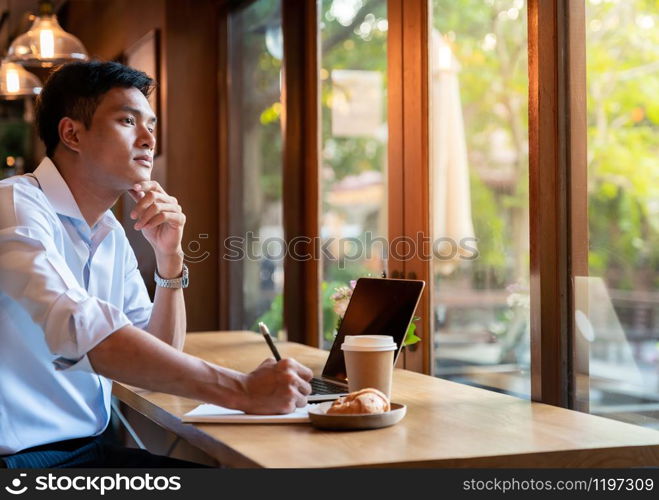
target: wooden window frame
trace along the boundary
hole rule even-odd
[[[577,387],[574,368],[576,363],[574,312],[574,276],[587,276],[588,236],[586,164],[585,6],[581,0],[528,0],[529,88],[529,153],[531,288],[531,399],[563,407],[575,408]],[[389,0],[390,155],[389,160],[390,182],[404,187],[390,189],[390,202],[399,216],[390,221],[390,238],[402,235],[413,238],[419,233],[430,234],[430,207],[428,145],[428,54],[429,0]],[[417,259],[403,263],[390,261],[393,276],[424,279],[428,285],[418,312],[422,319],[419,331],[422,349],[407,354],[406,368],[432,373],[432,275],[430,263]],[[581,382],[578,390],[582,393],[588,389]]]
[[[428,63],[429,41],[429,0],[388,0],[388,57],[389,155],[388,160],[389,184],[389,245],[404,238],[410,239],[419,245],[418,235],[430,235],[430,199],[429,144],[429,90]],[[433,337],[432,298],[433,294],[431,260],[423,260],[417,251],[411,259],[397,260],[391,251],[388,266],[390,278],[422,279],[426,284],[416,312],[419,319],[415,334],[422,339],[420,343],[404,349],[404,368],[431,374]]]
[[[577,385],[574,377],[576,358],[574,346],[574,276],[587,276],[588,234],[586,164],[585,8],[582,0],[528,0],[529,88],[529,154],[531,285],[531,399],[565,407],[574,407]],[[388,52],[389,180],[388,201],[390,242],[397,237],[416,237],[417,233],[430,234],[430,201],[428,125],[428,76],[429,0],[388,0]],[[282,0],[282,16],[284,39],[284,229],[287,242],[299,236],[313,239],[319,235],[319,181],[317,168],[320,149],[319,134],[317,1],[297,2]],[[321,343],[320,260],[315,258],[302,262],[286,259],[284,292],[285,322],[289,339],[316,346]],[[398,262],[390,256],[388,267],[389,276],[423,279],[427,284],[417,315],[421,317],[417,332],[422,339],[417,349],[406,349],[405,368],[432,374],[433,356],[432,279],[431,262],[418,259]],[[227,139],[230,123],[228,112],[229,77],[220,78],[220,155],[221,237],[229,234],[231,180]],[[237,284],[224,263],[220,263],[221,327],[231,327],[232,283]],[[230,10],[246,2],[223,2],[220,31],[220,74],[228,75],[226,45],[228,38],[227,21]],[[319,250],[310,244],[307,249],[314,257]]]
[[[222,76],[218,80],[219,105],[218,114],[218,156],[219,184],[218,188],[219,202],[219,229],[220,244],[218,248],[222,257],[224,253],[224,242],[234,234],[241,234],[240,221],[233,217],[232,213],[238,213],[242,204],[242,179],[230,167],[233,161],[240,161],[236,156],[242,154],[242,148],[231,149],[231,135],[241,128],[236,121],[241,117],[229,105],[234,88],[241,89],[240,83],[228,77],[231,71],[229,52],[231,46],[230,31],[230,2],[226,1],[219,5],[218,46],[218,66]],[[219,329],[224,330],[242,329],[243,296],[231,290],[242,289],[243,272],[241,268],[220,256],[219,263],[219,302],[218,306],[219,318]]]
[[[586,128],[585,9],[583,0],[528,0],[529,75],[529,142],[531,277],[531,394],[532,400],[565,407],[575,408],[576,383],[575,372],[574,276],[588,274],[588,230],[586,176]]]
[[[321,302],[320,293],[321,277],[318,242],[320,205],[319,162],[320,139],[319,134],[319,80],[318,76],[319,48],[317,1],[295,2],[282,0],[282,20],[284,40],[284,83],[282,93],[284,116],[282,121],[284,158],[283,165],[284,176],[283,187],[284,235],[287,243],[296,242],[295,254],[314,256],[306,261],[293,258],[291,251],[287,252],[284,265],[284,322],[289,340],[305,343],[317,347],[321,345]]]
[[[283,215],[284,237],[286,242],[299,241],[295,248],[297,254],[317,256],[319,250],[316,245],[319,232],[319,171],[308,166],[318,164],[319,139],[318,132],[319,103],[317,99],[318,85],[318,43],[316,3],[282,1],[281,6],[284,51],[282,96],[283,172]],[[256,0],[237,1],[219,0],[219,49],[218,65],[220,77],[218,83],[219,102],[218,121],[220,223],[219,232],[222,252],[224,243],[230,236],[243,233],[240,221],[231,215],[239,212],[242,205],[242,179],[230,165],[241,163],[241,152],[230,149],[235,142],[230,139],[239,128],[240,114],[232,111],[231,101],[244,85],[230,77],[230,61],[228,52],[230,45],[230,17],[233,12],[247,7]],[[284,322],[289,340],[316,346],[320,346],[320,270],[316,259],[295,260],[288,251],[284,261]],[[235,265],[221,258],[219,269],[220,297],[218,306],[220,328],[228,330],[241,329],[243,296],[235,290],[241,290],[243,277],[241,266]]]

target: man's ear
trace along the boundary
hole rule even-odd
[[[80,146],[80,133],[84,126],[81,122],[72,119],[68,117],[65,117],[60,120],[58,127],[59,138],[62,145],[75,152],[79,152]]]

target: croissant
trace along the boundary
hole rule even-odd
[[[380,391],[374,388],[366,388],[361,390],[351,393],[337,399],[327,411],[326,414],[375,414],[390,411],[390,402],[386,395]]]

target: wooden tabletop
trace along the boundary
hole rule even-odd
[[[309,424],[182,424],[180,417],[197,406],[199,402],[171,395],[146,391],[115,383],[114,394],[125,403],[163,427],[177,434],[224,465],[236,467],[300,468],[373,467],[604,467],[659,466],[659,432],[591,415],[537,403],[404,370],[394,371],[392,401],[408,405],[407,416],[399,423],[389,428],[346,432],[317,430]],[[210,332],[189,334],[184,351],[221,365],[249,372],[271,354],[261,336],[251,332]],[[280,343],[278,347],[283,357],[293,357],[319,373],[325,361],[328,352],[295,343]]]

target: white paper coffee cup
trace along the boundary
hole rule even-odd
[[[397,345],[391,336],[381,335],[360,335],[354,336],[346,335],[341,346],[344,354],[349,391],[353,392],[368,387],[376,388],[391,398],[391,388],[393,369],[393,360]]]

